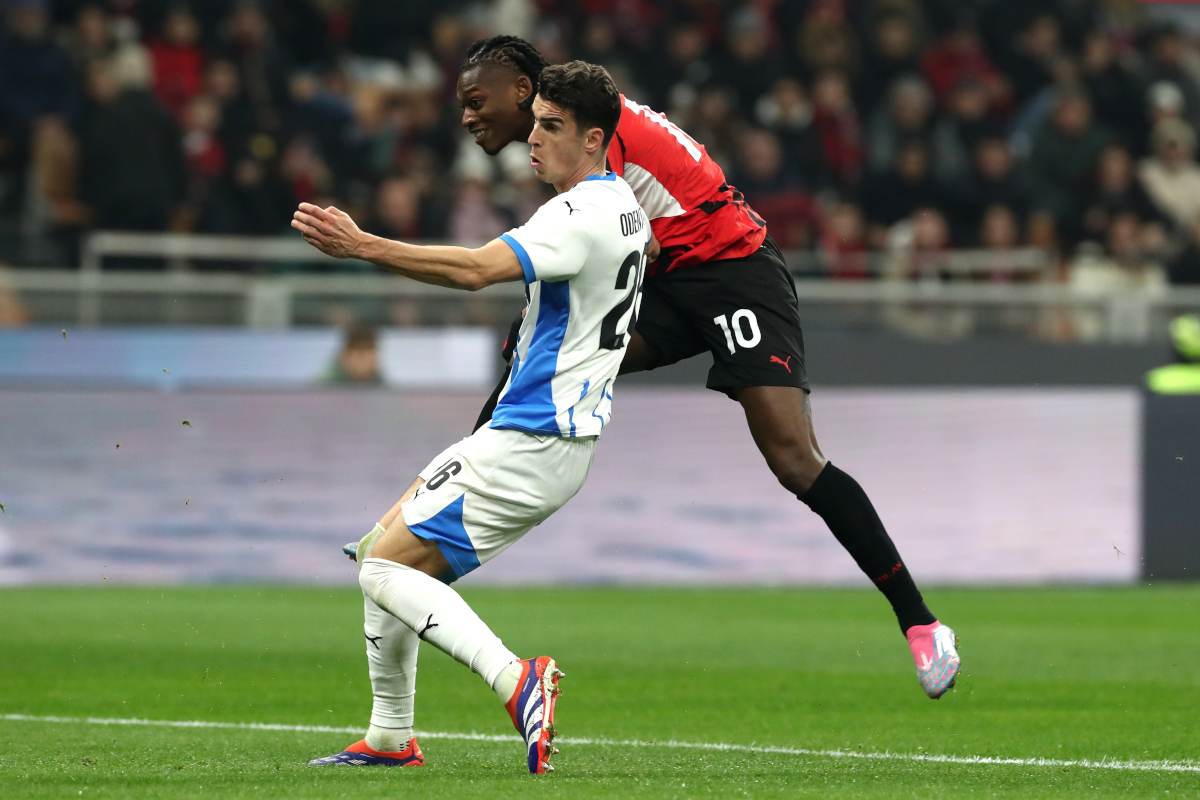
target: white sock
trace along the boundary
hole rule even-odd
[[[516,690],[521,675],[522,667],[521,662],[514,660],[501,670],[492,687],[502,703],[507,704]]]
[[[517,658],[452,588],[418,570],[385,559],[367,558],[360,569],[360,584],[365,594],[379,606],[402,621],[422,638],[476,672],[493,688],[500,676]]]
[[[369,747],[381,752],[399,752],[406,748],[413,735],[415,688],[419,639],[408,626],[381,608],[368,597],[364,597],[364,629],[369,671],[373,695],[373,706],[369,729],[365,738]]]

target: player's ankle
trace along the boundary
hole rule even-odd
[[[414,735],[412,727],[402,728],[386,728],[371,724],[365,738],[367,745],[376,751],[385,753],[400,752],[406,749]]]
[[[491,686],[503,704],[507,704],[512,697],[519,683],[522,672],[522,663],[518,659],[505,666],[500,672]]]

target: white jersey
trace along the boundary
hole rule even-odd
[[[627,183],[613,173],[591,176],[543,205],[526,224],[500,237],[515,251],[523,269],[529,303],[514,353],[511,374],[499,398],[489,427],[568,437],[598,436],[611,415],[612,388],[629,335],[637,316],[646,250],[651,234],[648,221]]]

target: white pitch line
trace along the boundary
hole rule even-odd
[[[622,740],[563,737],[555,740],[566,744],[632,747],[654,747],[766,754],[922,762],[944,764],[1029,766],[1034,767],[1074,767],[1134,771],[1200,773],[1200,764],[1190,761],[1118,761],[1105,758],[1099,761],[1087,759],[1075,760],[1040,758],[1027,759],[986,756],[966,756],[881,752],[864,752],[835,749],[829,750],[699,742]],[[361,736],[365,730],[360,727],[344,727],[263,723],[231,723],[227,722],[156,720],[129,718],[89,718],[3,714],[0,719],[8,721],[79,724],[231,729],[352,734]],[[522,742],[518,735],[417,731],[416,735],[423,738],[495,742]]]

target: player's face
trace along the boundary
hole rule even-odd
[[[536,96],[532,108],[535,124],[528,141],[531,146],[531,164],[538,178],[557,187],[588,166],[598,143],[590,140],[598,138],[589,131],[579,131],[570,111]],[[602,138],[602,133],[597,129],[593,129]]]
[[[532,94],[532,85],[526,75],[513,76],[512,71],[484,65],[460,74],[456,94],[463,111],[461,123],[488,155],[494,155],[511,142],[525,139],[533,122],[532,113],[519,107]]]

